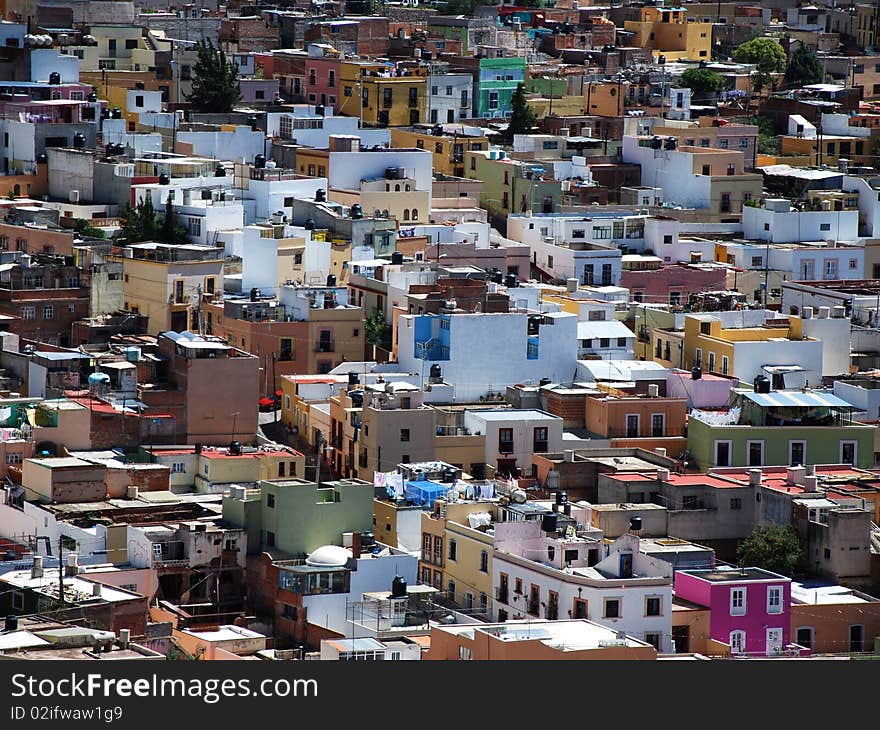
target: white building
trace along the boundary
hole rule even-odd
[[[855,241],[859,234],[859,212],[855,210],[836,211],[832,210],[798,210],[792,207],[789,200],[781,198],[765,199],[764,207],[744,206],[742,215],[743,234],[746,239],[783,243],[810,241]]]
[[[464,426],[471,432],[485,435],[485,463],[496,466],[500,474],[515,474],[517,468],[527,475],[533,473],[532,454],[537,453],[557,452],[562,450],[563,418],[537,410],[500,409],[496,410],[467,410],[464,414]]]
[[[653,644],[661,652],[672,652],[672,567],[669,563],[641,554],[637,536],[625,533],[611,545],[606,556],[599,540],[576,537],[559,537],[554,533],[545,533],[538,521],[499,523],[495,525],[495,549],[492,562],[493,584],[499,588],[492,606],[495,620],[535,617],[556,619],[585,618]],[[589,518],[579,514],[590,510],[574,505],[571,516],[589,524]]]
[[[227,125],[203,125],[210,128],[197,131],[178,129],[176,133],[178,144],[182,143],[192,145],[192,154],[214,159],[238,162],[251,162],[257,154],[265,154],[266,136],[262,130],[254,130],[248,125],[238,125],[231,128]]]
[[[626,360],[633,359],[633,354],[635,335],[626,325],[612,317],[605,320],[591,320],[579,322],[577,328],[578,346],[578,359],[583,359],[589,356],[597,356],[604,360]]]
[[[513,313],[494,313],[435,315],[401,315],[398,321],[398,362],[403,369],[423,372],[427,378],[431,364],[440,365],[445,382],[455,383],[455,397],[459,400],[474,400],[491,392],[503,392],[508,385],[529,381],[536,383],[546,377],[555,382],[570,381],[576,369],[577,319],[574,314],[560,313],[539,314]]]
[[[266,115],[267,136],[295,142],[300,145],[321,149],[328,148],[330,136],[336,135],[359,136],[361,147],[390,146],[391,134],[389,129],[374,129],[360,128],[358,117],[334,116],[332,108],[325,106],[323,115],[315,112],[313,105],[296,105],[292,111],[283,113],[271,112]]]
[[[473,79],[471,74],[461,73],[431,74],[428,79],[428,95],[427,100],[428,118],[431,124],[444,123],[455,123],[472,117],[472,101]]]

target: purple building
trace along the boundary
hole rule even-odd
[[[730,569],[684,570],[675,572],[674,587],[675,597],[710,608],[710,633],[712,639],[730,645],[732,654],[771,656],[784,652],[790,641],[791,579],[759,568]]]

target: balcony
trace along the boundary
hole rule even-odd
[[[506,454],[512,454],[514,451],[514,441],[499,441],[499,453]]]
[[[335,342],[332,340],[319,340],[315,343],[314,352],[319,353],[331,353],[335,352]]]
[[[509,603],[508,599],[509,597],[508,592],[506,588],[497,587],[495,593],[495,600],[505,604]]]

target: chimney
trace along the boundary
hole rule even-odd
[[[71,553],[67,555],[67,564],[65,570],[65,576],[76,576],[78,572],[78,557],[76,553]]]
[[[664,482],[669,480],[670,474],[670,470],[665,468],[658,468],[656,472],[657,480],[660,482]]]
[[[832,308],[832,318],[845,318],[846,314],[846,310],[844,306],[837,305]]]
[[[647,395],[651,398],[655,398],[659,397],[659,385],[655,383],[650,383],[647,388]]]
[[[564,450],[563,455],[564,461],[570,463],[574,461],[574,451],[570,449]]]
[[[138,499],[139,493],[138,487],[134,485],[129,485],[127,488],[127,498],[133,500]]]
[[[124,628],[119,630],[119,646],[124,649],[128,647],[130,640],[130,629]]]
[[[658,447],[654,449],[655,453],[660,456],[665,457],[667,456],[667,452],[666,448],[662,447]]]
[[[99,582],[92,583],[92,597],[101,597],[102,591],[102,586]]]
[[[807,319],[812,319],[814,312],[814,308],[810,306],[805,306],[802,311],[802,319],[806,320]]]
[[[359,559],[361,557],[361,553],[362,537],[360,531],[354,531],[352,534],[352,543],[351,547],[352,555],[355,560]]]
[[[812,464],[804,466],[805,470],[806,476],[814,476],[815,474],[815,465],[813,464]]]
[[[567,292],[572,293],[576,292],[578,289],[578,285],[579,283],[577,278],[566,278],[566,288]]]
[[[752,486],[757,486],[761,485],[762,479],[762,469],[749,469],[749,484]]]
[[[33,561],[31,572],[31,578],[34,579],[38,578],[43,577],[43,556],[34,556]]]
[[[803,483],[804,491],[807,492],[814,492],[818,491],[818,477],[814,476],[806,476]]]
[[[793,467],[787,467],[787,483],[791,485],[803,485],[806,474],[806,469],[801,466],[797,466]]]

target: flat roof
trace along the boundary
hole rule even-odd
[[[830,392],[810,390],[804,391],[772,391],[768,393],[757,393],[751,390],[735,389],[735,393],[761,406],[770,407],[797,407],[808,408],[825,407],[852,410],[857,410],[854,406]]]
[[[749,581],[765,581],[776,580],[789,581],[788,577],[756,567],[736,568],[726,569],[722,568],[703,570],[682,570],[678,572],[699,578],[714,583],[733,583]]]
[[[834,584],[806,584],[793,581],[791,585],[791,593],[792,601],[796,604],[824,605],[870,603],[869,597],[857,594],[853,589]]]
[[[530,420],[559,420],[559,417],[542,411],[531,409],[502,409],[504,410],[471,411],[472,415],[487,421]]]
[[[488,634],[504,642],[537,641],[560,651],[576,651],[619,646],[633,648],[650,646],[651,645],[627,635],[619,636],[617,631],[584,619],[537,621],[509,621],[499,624],[482,624],[438,626],[437,630],[473,638],[476,631]]]

